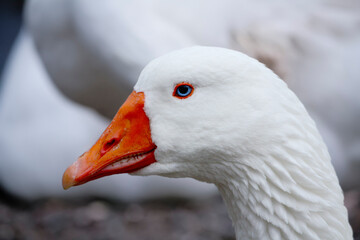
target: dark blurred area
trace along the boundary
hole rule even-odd
[[[7,57],[11,48],[13,42],[20,28],[22,20],[22,13],[24,2],[23,0],[2,0],[0,3],[0,61],[0,74],[1,74]]]

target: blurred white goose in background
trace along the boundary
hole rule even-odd
[[[279,0],[270,2],[262,0],[252,1],[219,0],[179,1],[156,0],[150,1],[136,0],[131,2],[112,0],[89,2],[85,0],[64,0],[60,1],[30,0],[27,9],[27,21],[35,40],[37,48],[51,78],[65,95],[78,102],[92,107],[107,117],[112,117],[117,107],[116,103],[123,101],[125,93],[129,93],[140,71],[148,61],[171,50],[196,44],[217,46],[238,49],[261,60],[279,74],[299,96],[317,122],[331,153],[336,170],[344,187],[352,187],[360,184],[360,131],[357,120],[360,114],[360,103],[357,91],[358,87],[360,53],[360,4],[356,1],[291,1]]]
[[[291,89],[295,91],[315,120],[328,146],[338,175],[344,188],[360,187],[360,126],[358,122],[360,115],[360,97],[358,93],[359,86],[360,70],[357,65],[360,61],[360,4],[355,2],[347,1],[353,5],[334,8],[327,8],[323,11],[317,11],[288,25],[284,19],[276,19],[269,25],[256,23],[249,25],[249,30],[238,34],[236,38],[244,52],[270,63],[286,81]]]
[[[64,169],[83,151],[98,138],[109,122],[94,111],[74,103],[62,96],[50,80],[39,58],[29,34],[24,30],[19,36],[7,63],[3,77],[3,83],[0,100],[0,183],[10,192],[20,197],[30,200],[38,199],[44,197],[74,197],[99,196],[124,200],[139,200],[166,196],[185,197],[206,197],[215,192],[215,187],[189,179],[184,179],[180,181],[172,181],[159,177],[148,179],[140,177],[118,176],[114,179],[108,179],[86,186],[78,191],[64,192],[60,180]]]

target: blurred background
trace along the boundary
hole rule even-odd
[[[148,1],[142,0],[125,1],[113,0],[96,1],[76,0],[1,0],[0,5],[0,226],[0,239],[234,239],[234,233],[221,198],[213,186],[188,179],[170,179],[158,177],[110,176],[64,192],[60,183],[63,171],[94,143],[132,89],[142,68],[152,59],[173,50],[194,45],[218,46],[238,50],[256,58],[277,73],[300,98],[315,121],[329,149],[334,166],[345,194],[345,201],[355,236],[359,236],[360,230],[360,29],[360,2],[355,0],[286,1],[282,0],[185,0],[181,1],[155,0]]]

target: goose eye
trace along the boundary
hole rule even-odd
[[[194,89],[192,85],[188,83],[181,83],[177,85],[174,90],[173,96],[180,98],[186,98],[192,95]]]

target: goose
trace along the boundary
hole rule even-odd
[[[45,198],[64,198],[68,199],[94,197],[99,197],[127,202],[169,197],[179,197],[189,199],[208,197],[215,194],[216,190],[213,186],[190,179],[168,181],[156,175],[149,179],[119,175],[114,179],[106,179],[87,186],[79,191],[73,191],[64,193],[58,180],[62,175],[64,168],[71,163],[81,149],[85,150],[87,146],[93,142],[109,122],[93,110],[75,103],[64,97],[53,84],[46,71],[34,46],[33,39],[26,28],[22,28],[5,67],[0,95],[0,183],[7,192],[27,201],[32,201]]]
[[[327,149],[313,121],[298,98],[277,75],[256,60],[237,51],[221,48],[196,46],[171,52],[150,62],[141,73],[133,91],[112,120],[97,142],[64,172],[62,183],[65,189],[113,174],[128,173],[141,176],[158,175],[173,178],[192,178],[216,185],[223,198],[234,227],[237,239],[352,239],[352,231],[347,219],[347,212],[343,202],[343,195]]]
[[[334,166],[344,189],[359,187],[360,180],[359,147],[360,132],[356,130],[360,106],[357,92],[359,71],[358,67],[360,46],[358,26],[360,8],[357,1],[293,1],[279,0],[270,2],[263,0],[246,1],[232,0],[190,1],[142,0],[126,1],[110,0],[89,2],[84,0],[28,0],[26,7],[26,23],[32,34],[39,54],[51,79],[62,92],[71,99],[94,109],[108,118],[112,117],[116,111],[116,103],[123,102],[130,92],[141,70],[152,59],[173,50],[195,45],[207,45],[230,48],[241,51],[264,62],[276,72],[300,98],[317,124],[330,152]],[[331,107],[333,111],[326,111]]]

